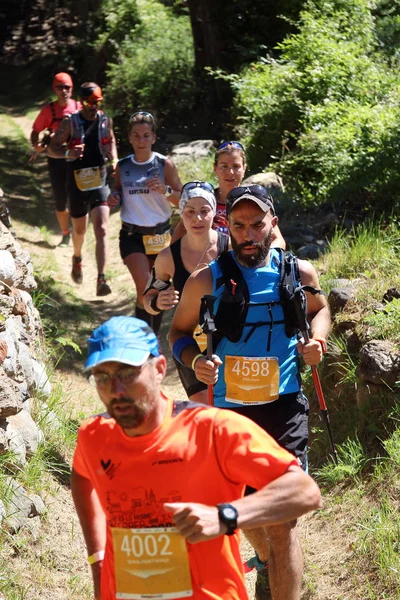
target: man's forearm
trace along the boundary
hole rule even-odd
[[[239,513],[238,527],[249,529],[264,526],[269,526],[295,520],[306,513],[321,507],[321,496],[319,488],[312,478],[305,474],[299,467],[294,470],[290,470],[280,477],[255,493],[233,502]]]
[[[311,337],[318,339],[327,339],[329,334],[331,325],[330,310],[328,304],[318,311],[315,315],[311,317],[310,321]]]

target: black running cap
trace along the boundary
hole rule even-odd
[[[266,213],[270,211],[275,215],[274,203],[272,197],[262,185],[250,185],[248,186],[239,186],[231,190],[228,194],[226,200],[226,213],[228,217],[234,207],[242,200],[249,200],[255,203]]]

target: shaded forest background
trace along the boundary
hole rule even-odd
[[[399,153],[400,131],[400,85],[399,80],[400,0],[233,0],[228,3],[217,0],[22,0],[3,0],[0,11],[0,59],[4,69],[18,69],[17,82],[34,78],[37,86],[47,90],[53,73],[62,70],[69,71],[77,82],[94,79],[104,87],[108,109],[123,133],[129,113],[140,108],[156,113],[162,135],[185,139],[200,137],[240,140],[246,146],[250,172],[273,169],[283,177],[290,204],[309,209],[328,206],[355,219],[378,214],[398,218],[400,211]]]

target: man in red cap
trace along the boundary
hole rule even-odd
[[[107,182],[106,162],[110,161],[114,170],[118,160],[116,143],[111,119],[99,109],[103,99],[102,90],[95,82],[85,82],[80,89],[81,110],[65,118],[51,141],[49,152],[51,156],[66,158],[67,168],[67,186],[69,205],[73,228],[72,237],[74,251],[71,275],[74,283],[82,283],[82,260],[81,253],[88,222],[89,213],[92,219],[96,243],[96,257],[98,272],[96,292],[97,296],[104,296],[112,292],[105,278],[105,271],[107,252],[107,228],[109,213],[107,198],[110,192]]]
[[[36,155],[46,150],[51,137],[56,131],[64,117],[80,109],[81,104],[71,98],[73,87],[72,79],[68,73],[61,72],[54,75],[52,87],[57,99],[54,101],[44,105],[33,124],[31,135],[31,143]],[[62,160],[58,157],[52,157],[48,156],[48,166],[50,178],[56,209],[56,216],[62,232],[62,239],[59,246],[64,247],[68,246],[70,240],[69,221],[69,212],[67,208],[66,174],[67,172],[65,160]],[[45,133],[39,141],[39,134],[44,131]]]

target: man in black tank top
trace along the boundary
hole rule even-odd
[[[96,292],[97,296],[104,296],[112,292],[105,278],[105,271],[107,252],[107,228],[109,213],[107,198],[110,192],[107,182],[106,162],[110,161],[114,169],[118,160],[115,137],[113,131],[112,120],[99,110],[103,98],[101,88],[94,83],[89,82],[82,85],[80,91],[82,110],[63,120],[50,145],[50,150],[54,156],[63,155],[67,162],[67,188],[73,227],[73,241],[74,251],[71,275],[74,283],[82,283],[82,259],[81,252],[87,227],[89,212],[92,219],[96,242],[96,257],[98,272]]]

